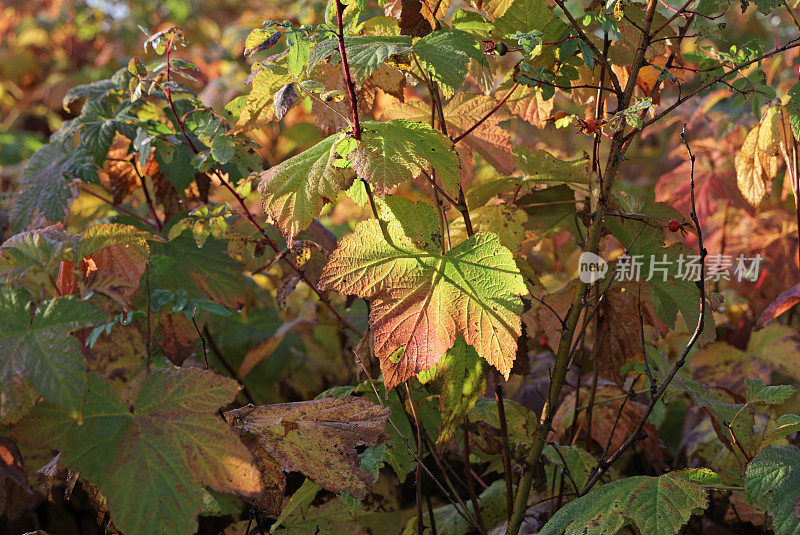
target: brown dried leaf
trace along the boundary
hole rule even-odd
[[[398,99],[402,102],[405,98],[404,90],[406,86],[406,79],[404,74],[400,70],[391,67],[383,63],[378,69],[371,74],[366,83],[381,90],[386,93]]]
[[[179,366],[192,354],[197,337],[194,327],[190,320],[182,314],[164,314],[159,321],[159,325],[161,332],[161,347],[168,359],[174,364]]]
[[[618,415],[625,396],[625,391],[617,386],[601,380],[596,392],[592,421],[591,437],[601,448],[605,448],[611,438],[609,452],[615,452],[635,429],[645,412],[646,407],[636,401],[628,400],[616,426]],[[575,403],[575,390],[564,397],[554,417],[552,433],[560,440],[569,440]],[[642,430],[648,437],[638,442],[658,471],[665,467],[664,459],[666,454],[666,449],[663,443],[659,440],[656,428],[648,422]],[[586,420],[586,410],[578,412],[576,428],[585,432]],[[587,406],[589,397],[589,388],[581,388],[578,405]]]
[[[517,89],[507,101],[506,105],[511,112],[513,114],[528,122],[538,128],[544,128],[552,113],[554,100],[544,100],[540,89],[524,86]]]
[[[315,116],[315,124],[323,136],[329,136],[349,126],[348,119],[351,115],[350,100],[346,98],[338,102],[329,102],[323,103],[315,99],[312,105],[312,111]],[[347,94],[347,88],[341,67],[320,63],[315,71],[315,79],[324,84],[328,90],[337,90]],[[357,91],[357,100],[359,113],[363,116],[371,112],[375,99],[375,88],[368,83],[364,83]]]
[[[85,279],[80,281],[81,293],[96,292],[110,297],[118,302],[127,309],[138,289],[140,280],[145,270],[149,252],[148,248],[131,247],[125,244],[121,244],[103,248],[93,253],[88,257],[81,260],[79,267]]]
[[[620,368],[629,360],[640,360],[642,356],[641,345],[640,320],[638,312],[639,296],[639,283],[630,283],[612,287],[606,294],[600,309],[597,365],[601,376],[609,378],[621,385],[623,377],[620,373]],[[654,326],[662,335],[667,332],[667,328],[656,314],[651,301],[648,299],[649,291],[642,293],[641,311],[644,324]]]
[[[28,483],[22,456],[15,441],[9,437],[0,435],[0,515],[7,514],[9,518],[13,519],[34,505],[34,495]]]
[[[326,398],[309,401],[262,406],[250,405],[224,413],[227,420],[241,435],[254,435],[257,443],[277,461],[284,471],[299,471],[328,490],[335,492],[347,491],[356,498],[363,498],[373,481],[372,475],[360,470],[360,459],[355,448],[362,445],[375,446],[387,440],[384,428],[391,410],[375,405],[367,398],[348,397],[340,399]]]
[[[128,155],[130,140],[126,137],[121,135],[117,135],[112,144],[108,154],[108,158],[105,163],[103,172],[100,173],[100,178],[102,182],[112,193],[114,203],[120,203],[141,185],[139,178],[130,162],[119,160],[124,160]]]
[[[436,18],[432,12],[432,7],[428,0],[401,0],[401,5],[399,23],[402,35],[408,35],[414,37],[422,37],[430,33],[437,28],[437,23]],[[440,7],[439,12],[443,12]],[[444,11],[446,14],[446,7]]]
[[[299,96],[296,90],[294,82],[285,85],[274,94],[273,101],[276,120],[280,120],[285,116],[288,111],[298,100]]]
[[[286,485],[286,478],[280,466],[270,455],[268,451],[258,442],[257,437],[248,435],[240,437],[243,443],[250,451],[254,458],[259,471],[263,485],[263,490],[260,496],[255,500],[250,500],[257,509],[266,512],[269,516],[276,517],[280,514]]]

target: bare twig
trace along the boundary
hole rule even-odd
[[[580,494],[582,496],[589,492],[605,471],[641,437],[642,431],[658,401],[664,394],[680,368],[685,364],[686,358],[704,330],[706,309],[705,274],[705,260],[707,252],[703,244],[703,236],[696,210],[695,195],[694,168],[695,157],[685,136],[685,124],[684,129],[680,134],[689,156],[690,162],[690,197],[692,210],[690,216],[694,225],[698,239],[698,246],[700,257],[700,277],[695,283],[698,289],[699,297],[699,317],[695,329],[680,356],[664,379],[661,385],[653,396],[634,430],[611,457],[601,459],[597,467]]]

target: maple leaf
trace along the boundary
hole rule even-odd
[[[521,332],[522,295],[527,295],[527,289],[510,252],[501,245],[497,235],[489,233],[475,235],[443,254],[433,246],[421,249],[396,220],[389,223],[389,233],[394,243],[385,242],[377,220],[361,222],[353,232],[345,237],[332,255],[320,281],[321,287],[371,299],[370,325],[374,334],[375,353],[380,361],[385,383],[389,388],[437,364],[459,334],[488,362],[508,377],[516,354],[517,340]],[[422,236],[439,233],[429,218],[428,229],[417,227],[415,235]]]
[[[362,140],[348,157],[358,176],[373,184],[379,192],[385,192],[393,186],[414,178],[431,167],[436,171],[442,187],[450,196],[457,197],[461,177],[458,157],[454,151],[452,141],[443,134],[433,129],[429,126],[405,120],[393,120],[386,122],[363,122]]]
[[[363,498],[374,480],[373,475],[359,469],[360,461],[356,446],[375,446],[387,440],[384,428],[391,411],[374,404],[370,399],[350,396],[343,398],[325,398],[308,401],[261,406],[248,405],[225,413],[226,420],[236,428],[238,432],[254,441],[260,449],[255,454],[257,459],[273,459],[286,472],[299,471],[326,489],[337,493],[347,491],[354,497]]]
[[[12,287],[1,287],[0,292],[0,314],[3,318],[0,329],[0,394],[12,400],[9,407],[16,405],[14,401],[19,393],[14,385],[18,377],[23,377],[43,396],[74,414],[79,408],[85,382],[85,363],[78,340],[68,335],[77,329],[101,323],[107,318],[104,313],[85,302],[71,297],[51,299],[39,304],[31,319],[29,292]],[[8,409],[4,403],[4,411]]]
[[[322,208],[340,192],[347,189],[352,183],[355,176],[352,169],[336,167],[333,162],[341,157],[335,149],[340,135],[332,135],[303,152],[259,174],[260,182],[258,187],[265,211],[275,222],[287,238],[287,242],[291,243],[296,234],[309,226],[314,218],[320,215]]]
[[[230,402],[240,387],[234,382],[210,371],[190,368],[154,369],[145,380],[135,397],[132,408],[123,403],[99,376],[90,374],[80,422],[50,403],[38,405],[18,429],[21,438],[29,442],[49,444],[60,450],[64,464],[97,486],[107,499],[113,522],[121,531],[134,535],[177,535],[194,533],[197,527],[196,516],[202,506],[203,486],[255,500],[264,488],[250,454],[234,433],[216,414],[216,410]]]

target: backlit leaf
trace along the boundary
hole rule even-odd
[[[386,122],[363,122],[362,141],[358,143],[356,150],[351,153],[349,158],[358,176],[373,184],[379,192],[385,192],[391,187],[414,178],[432,167],[436,171],[442,187],[446,191],[453,197],[457,196],[461,177],[458,157],[454,151],[452,142],[444,135],[428,126],[405,120],[394,120]]]
[[[314,218],[319,216],[324,205],[351,186],[354,178],[353,169],[334,166],[334,161],[341,158],[335,148],[341,136],[334,134],[298,155],[288,159],[260,174],[259,191],[265,211],[282,231],[289,242],[302,230],[308,227]]]
[[[459,30],[438,30],[426,36],[414,43],[413,48],[414,53],[418,56],[424,68],[428,71],[435,81],[440,84],[445,95],[452,96],[455,90],[461,86],[467,73],[467,63],[470,58],[480,61],[482,54],[477,42],[474,37],[467,33]]]
[[[510,252],[501,245],[497,235],[487,233],[473,236],[444,254],[439,249],[421,250],[395,226],[390,226],[391,244],[385,241],[376,220],[359,223],[354,232],[343,239],[325,269],[320,283],[322,287],[371,299],[370,323],[375,339],[375,353],[380,361],[385,383],[389,388],[436,365],[461,334],[480,356],[508,377],[514,360],[521,327],[522,296],[528,292]]]
[[[800,497],[800,449],[793,445],[773,447],[766,447],[756,455],[747,467],[745,485],[748,502],[762,501],[766,503],[773,522],[773,527],[776,535],[797,535],[800,531],[800,518],[797,514],[797,502]]]

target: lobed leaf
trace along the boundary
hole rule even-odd
[[[355,175],[352,169],[338,167],[333,163],[340,158],[336,150],[337,142],[342,138],[336,133],[301,153],[259,174],[260,182],[258,187],[264,208],[269,217],[273,219],[290,244],[298,233],[309,226],[314,218],[319,216],[324,206],[352,184]]]
[[[374,334],[375,353],[380,362],[385,384],[389,388],[436,365],[461,334],[480,356],[508,377],[516,354],[517,340],[521,332],[522,295],[527,294],[527,289],[510,252],[501,245],[498,236],[488,233],[475,235],[445,253],[420,249],[395,226],[390,228],[392,244],[384,240],[377,220],[360,223],[353,232],[343,239],[324,270],[319,284],[324,288],[371,299],[370,324]]]

